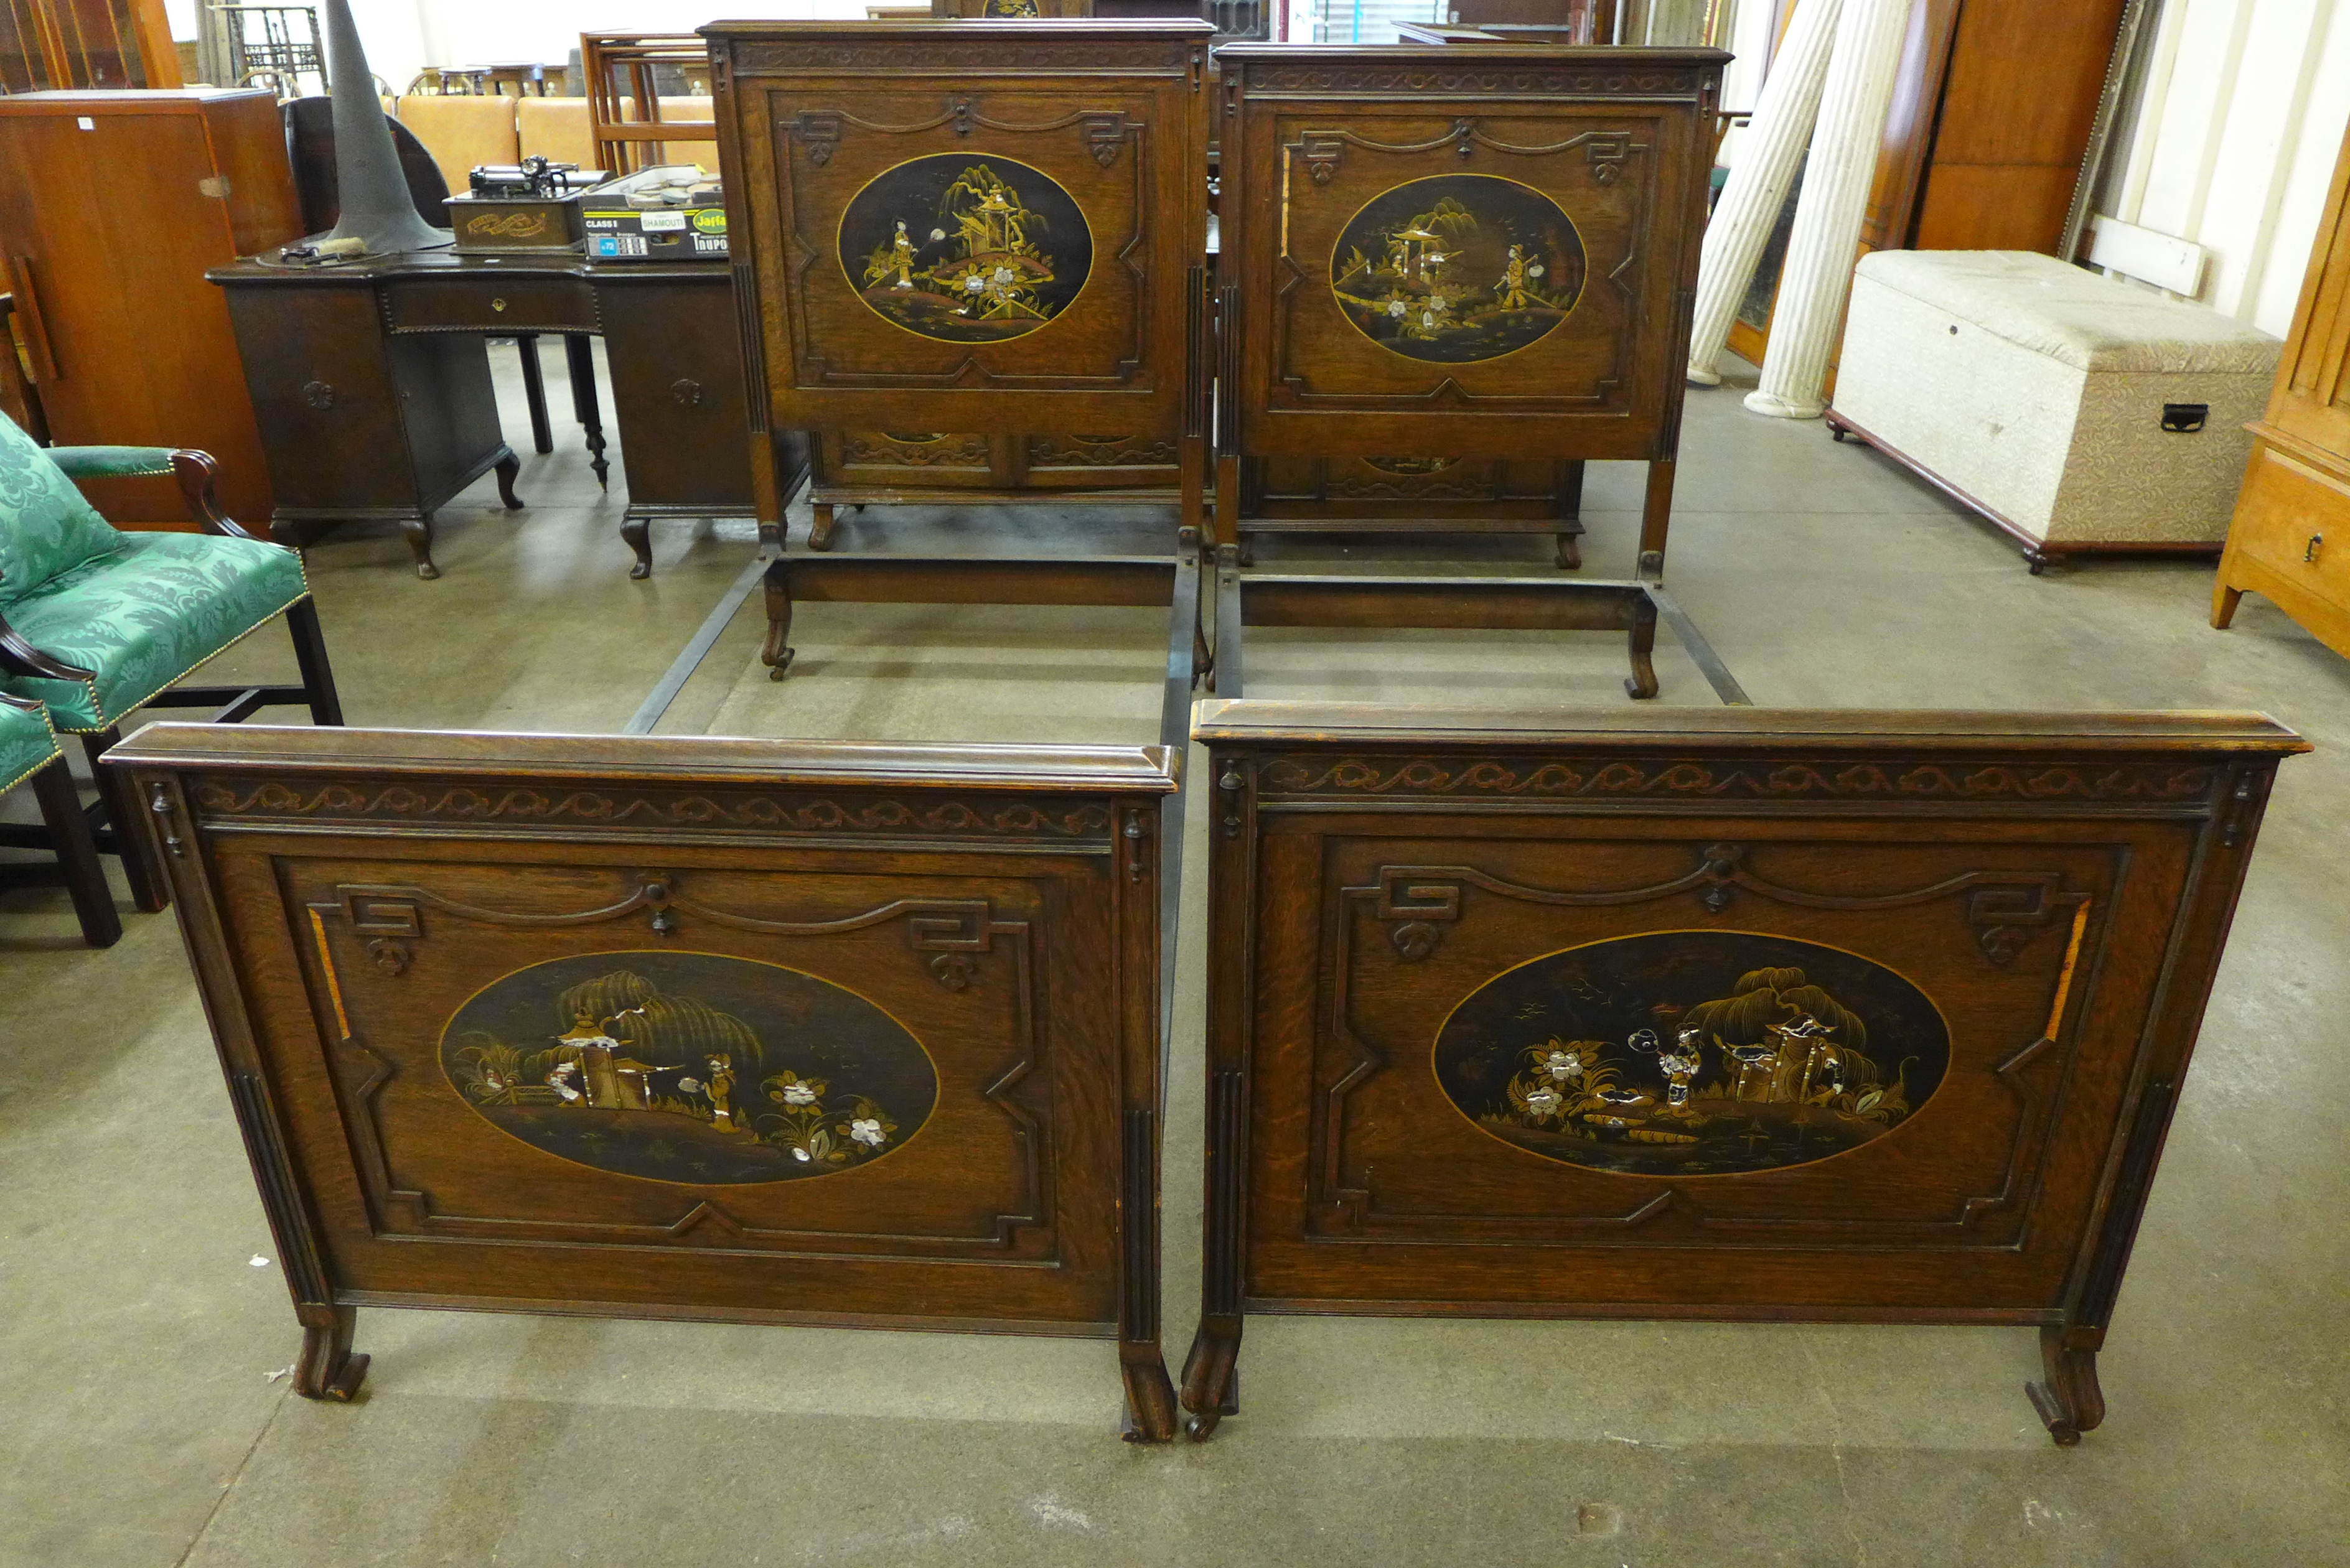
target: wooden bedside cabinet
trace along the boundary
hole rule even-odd
[[[2350,656],[2350,137],[2345,138],[2301,296],[2265,414],[2249,427],[2255,439],[2215,588],[2212,624],[2227,628],[2243,592],[2262,592],[2327,646]]]

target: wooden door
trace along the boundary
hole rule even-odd
[[[2350,135],[2345,135],[2311,263],[2264,421],[2281,436],[2324,453],[2350,468]]]

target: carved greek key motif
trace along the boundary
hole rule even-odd
[[[820,168],[827,163],[840,139],[843,116],[836,111],[803,110],[791,125],[791,136],[805,147],[810,161]]]
[[[1080,113],[1079,119],[1087,150],[1100,166],[1107,169],[1115,163],[1127,139],[1129,128],[1122,110],[1089,110]]]
[[[1619,176],[1623,165],[1633,151],[1645,151],[1633,145],[1628,134],[1621,131],[1593,133],[1585,143],[1586,161],[1591,167],[1595,180],[1602,185],[1612,184]]]
[[[1344,139],[1340,133],[1307,131],[1301,140],[1299,150],[1307,165],[1312,182],[1317,185],[1327,184],[1336,171],[1344,147]]]

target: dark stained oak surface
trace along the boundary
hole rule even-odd
[[[1205,476],[1204,326],[1211,26],[1203,21],[1156,20],[718,21],[700,29],[712,49],[714,90],[756,431],[771,425],[816,432],[818,548],[827,541],[835,501],[1009,496],[1027,488],[1171,488],[1180,528],[1201,525]]]
[[[117,751],[159,841],[238,1117],[305,1334],[296,1386],[307,1397],[349,1398],[366,1370],[351,1345],[358,1307],[400,1305],[1095,1335],[1117,1340],[1130,1439],[1170,1437],[1174,1400],[1159,1347],[1158,1187],[1161,1049],[1160,807],[1176,785],[1168,753],[1151,747],[920,747],[636,737],[222,729],[151,724]]]
[[[1721,72],[1729,57],[1719,50],[1563,47],[1511,43],[1457,47],[1233,46],[1217,52],[1222,73],[1219,458],[1220,544],[1266,523],[1406,526],[1405,504],[1430,503],[1423,522],[1440,532],[1472,501],[1551,501],[1519,510],[1516,528],[1562,534],[1562,565],[1570,565],[1579,472],[1513,483],[1464,460],[1507,460],[1515,467],[1594,459],[1639,459],[1652,464],[1640,550],[1662,557]],[[1367,474],[1345,458],[1377,460],[1389,471]],[[1315,476],[1275,460],[1321,460]],[[1480,527],[1498,527],[1508,507],[1492,505]]]
[[[1881,751],[1916,740],[1942,752],[1996,749],[2014,742],[2061,742],[2066,751],[2183,747],[2297,754],[2312,749],[2306,741],[2262,713],[2230,711],[2184,711],[2070,713],[2033,711],[1910,711],[1744,709],[1457,709],[1386,704],[1256,701],[1226,701],[1209,699],[1196,707],[1194,734],[1201,742],[1414,742],[1431,734],[1460,742],[1724,746],[1783,750],[1791,746]]]
[[[1207,1232],[1202,1323],[1183,1381],[1196,1437],[1237,1408],[1233,1369],[1249,1312],[2005,1323],[2040,1329],[2045,1375],[2029,1392],[2052,1437],[2071,1444],[2104,1415],[2095,1366],[2277,763],[2308,745],[2262,714],[1698,711],[1489,712],[1246,701],[1201,703],[1194,732],[1211,753],[1199,790],[1210,836]]]

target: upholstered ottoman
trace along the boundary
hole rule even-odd
[[[2225,537],[2251,442],[2242,426],[2263,410],[2281,348],[2278,340],[2202,305],[2180,302],[2030,252],[1874,252],[1857,265],[1829,421],[1838,439],[1856,433],[2015,536],[2036,573],[2047,558],[2074,552],[2219,549]]]

